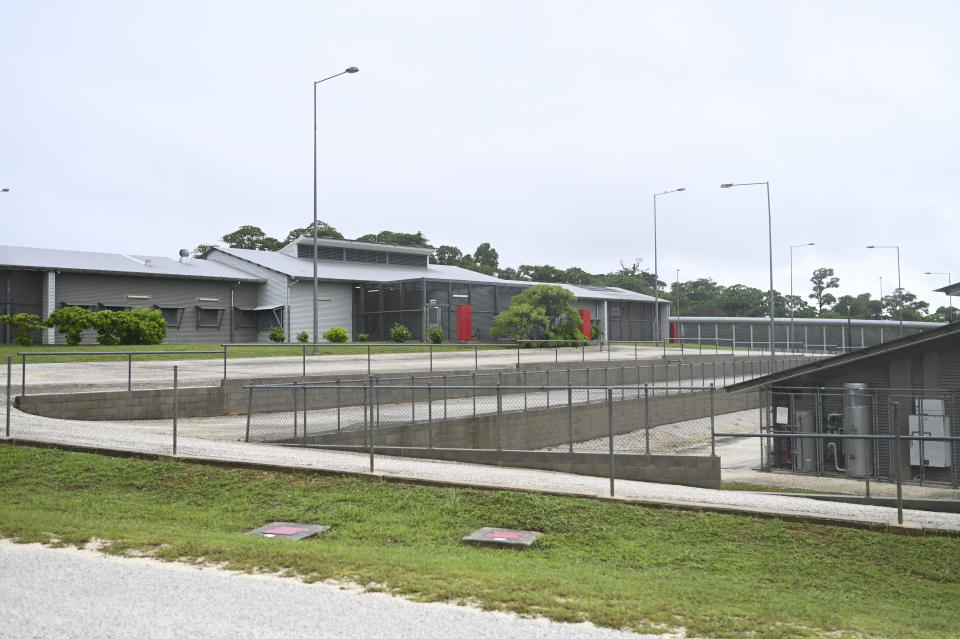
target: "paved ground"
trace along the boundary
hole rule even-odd
[[[261,575],[248,575],[155,560],[109,557],[93,551],[48,548],[34,544],[20,545],[0,541],[0,598],[3,602],[3,613],[0,617],[0,638],[49,637],[85,639],[89,637],[217,638],[252,637],[328,637],[446,639],[453,637],[473,637],[479,639],[557,639],[572,638],[603,639],[631,638],[664,639],[678,635],[642,635],[598,628],[588,624],[564,624],[480,611],[472,608],[439,603],[423,604],[379,593],[365,593],[324,583],[305,584],[299,580]]]

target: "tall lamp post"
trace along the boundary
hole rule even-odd
[[[816,244],[812,242],[810,243],[805,243],[790,246],[790,296],[793,297],[793,249],[795,248],[807,246],[813,246]],[[793,340],[794,314],[793,299],[790,307],[791,315],[790,320],[789,343],[788,347],[792,348]]]
[[[899,245],[868,245],[866,249],[895,249],[897,256],[897,263],[898,285],[897,289],[898,301],[899,331],[899,336],[903,337],[902,294],[900,262],[900,256]]]
[[[776,372],[775,345],[775,315],[774,296],[773,273],[772,238],[772,219],[770,199],[770,193],[769,180],[764,182],[742,183],[727,183],[719,185],[722,188],[728,188],[744,186],[764,185],[766,190],[768,209],[768,241],[769,263],[769,278],[770,282],[769,291],[769,306],[770,324],[769,331],[770,355],[770,373]]]
[[[952,322],[953,320],[952,293],[948,293],[948,309],[949,317],[948,322]],[[949,272],[925,272],[926,275],[947,275],[948,283],[948,287],[952,284],[951,273]]]
[[[317,197],[317,85],[328,80],[346,74],[354,74],[360,70],[356,67],[350,67],[341,72],[314,82],[313,83],[313,205],[313,293],[312,302],[313,324],[313,355],[318,353],[319,328],[317,303],[318,293],[318,240]]]
[[[656,198],[663,195],[684,191],[686,187],[675,188],[677,189],[668,190],[653,195],[653,228],[654,246],[655,304],[654,331],[654,335],[655,341],[659,341],[661,338],[659,318],[659,289],[658,266],[657,237],[657,202]]]

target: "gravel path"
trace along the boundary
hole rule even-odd
[[[562,624],[440,603],[418,603],[379,593],[364,593],[324,583],[307,584],[295,579],[237,573],[153,560],[109,557],[96,552],[0,542],[0,596],[4,603],[0,623],[0,638],[53,637],[64,639],[96,637],[211,638],[258,637],[328,637],[445,639],[466,636],[482,639],[619,639],[664,639],[678,635],[644,635],[598,628],[589,624]]]

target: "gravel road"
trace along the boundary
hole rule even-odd
[[[588,624],[562,624],[440,603],[418,603],[379,593],[364,593],[324,583],[307,584],[295,579],[237,573],[145,559],[119,558],[85,550],[49,548],[34,544],[19,545],[0,540],[0,595],[3,601],[3,613],[0,617],[0,638],[55,637],[62,639],[130,637],[175,638],[294,637],[415,638],[420,639],[466,637],[481,639],[616,639],[667,638],[679,635],[645,635],[597,628]]]

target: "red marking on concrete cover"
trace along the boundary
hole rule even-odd
[[[523,537],[526,533],[514,531],[500,530],[495,530],[486,534],[485,538],[503,539],[512,540],[519,539]]]
[[[263,534],[286,535],[292,535],[309,530],[306,528],[287,526],[280,526],[263,531]]]

